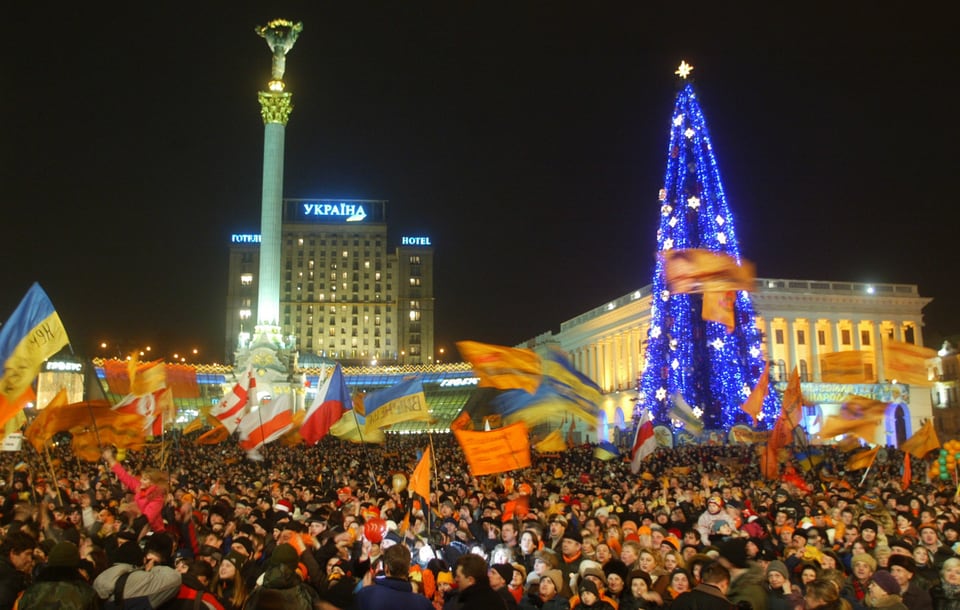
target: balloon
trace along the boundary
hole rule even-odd
[[[386,521],[379,517],[375,517],[366,521],[364,525],[364,535],[371,543],[378,544],[382,541],[387,531],[387,526]]]
[[[948,473],[941,473],[940,475],[940,479],[943,480],[947,480],[950,478]]]
[[[392,478],[392,487],[395,493],[399,494],[406,489],[408,481],[406,476],[402,473],[395,473]]]
[[[118,448],[116,454],[116,459],[119,461],[124,461],[126,457],[126,448]]]

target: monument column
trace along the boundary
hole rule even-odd
[[[268,90],[259,92],[258,96],[264,127],[264,143],[261,211],[261,236],[258,287],[257,318],[256,334],[260,340],[265,340],[278,346],[282,345],[279,304],[280,299],[281,241],[285,126],[292,111],[292,94],[284,90],[285,55],[293,46],[302,28],[302,23],[278,19],[255,29],[265,39],[273,54],[272,77],[268,84]]]

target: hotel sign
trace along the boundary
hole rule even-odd
[[[349,224],[360,224],[384,222],[384,201],[376,200],[342,200],[321,199],[317,200],[284,200],[285,220],[297,222]]]
[[[422,236],[401,236],[401,246],[432,246],[430,237]]]
[[[257,244],[261,243],[261,234],[231,234],[231,243],[236,244]]]

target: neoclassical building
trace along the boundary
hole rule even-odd
[[[807,409],[807,429],[814,434],[825,417],[835,413],[843,396],[850,393],[865,395],[890,403],[885,429],[879,432],[876,441],[895,445],[911,434],[921,421],[933,415],[929,389],[912,389],[887,376],[883,366],[882,341],[887,338],[922,345],[923,309],[932,299],[921,296],[916,285],[759,278],[752,294],[757,324],[765,333],[764,356],[771,364],[771,378],[783,383],[794,366],[798,368],[805,396],[818,404]],[[643,363],[650,318],[651,285],[589,310],[561,324],[559,333],[546,332],[522,344],[533,349],[549,344],[558,345],[569,354],[577,368],[597,383],[607,395],[604,413],[608,430],[597,432],[608,435],[613,428],[622,428],[631,420],[636,398],[636,385]],[[864,384],[823,384],[821,376],[823,354],[850,350],[866,351],[865,374],[875,382]]]

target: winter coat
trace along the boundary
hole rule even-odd
[[[312,610],[319,600],[319,596],[314,588],[304,582],[296,572],[286,565],[273,565],[267,569],[263,576],[262,584],[256,587],[244,605],[244,610],[255,610],[261,606],[261,600],[264,607],[279,608],[286,610]]]
[[[902,594],[903,603],[911,610],[933,610],[933,605],[930,593],[922,588],[915,582],[911,579],[907,591]]]
[[[726,593],[727,600],[735,604],[742,601],[750,603],[755,610],[768,608],[768,595],[765,587],[766,581],[764,569],[757,564],[752,563],[745,571],[736,576],[731,576],[731,582]]]
[[[58,567],[46,567],[40,570],[34,583],[29,586],[18,601],[16,606],[18,610],[96,610],[101,607],[101,602],[92,586],[85,582],[76,568]]]
[[[956,585],[942,584],[933,587],[930,592],[933,602],[934,610],[960,610],[960,586]]]
[[[147,597],[151,607],[156,608],[177,595],[181,584],[181,574],[174,569],[167,566],[156,566],[148,571],[136,569],[131,565],[123,563],[118,563],[104,570],[93,582],[93,587],[101,600],[109,600],[113,598],[117,582],[121,575],[130,572],[123,591],[124,600],[128,600],[138,597]]]
[[[135,502],[141,512],[146,518],[152,531],[156,533],[161,533],[165,531],[164,523],[161,514],[165,500],[165,493],[163,489],[155,485],[151,485],[143,489],[140,488],[141,480],[127,472],[120,463],[116,462],[111,468],[123,485],[134,493]]]
[[[8,557],[0,557],[0,610],[10,610],[13,606],[19,594],[26,589],[29,580],[28,575],[16,569],[10,561]]]
[[[411,584],[405,580],[385,577],[375,579],[373,585],[364,587],[355,594],[354,603],[355,610],[389,610],[394,608],[408,610],[433,610],[433,604],[424,596],[413,592]]]
[[[736,605],[727,600],[718,588],[707,584],[700,584],[692,590],[679,595],[670,606],[671,610],[736,610]]]
[[[561,596],[557,596],[550,600],[545,602],[536,594],[528,594],[522,598],[518,606],[520,610],[570,610],[570,604],[568,599]]]
[[[506,610],[508,607],[505,598],[499,593],[491,588],[489,584],[483,584],[477,583],[460,591],[458,603],[456,607],[460,610]],[[512,599],[512,595],[504,588],[504,592]]]

